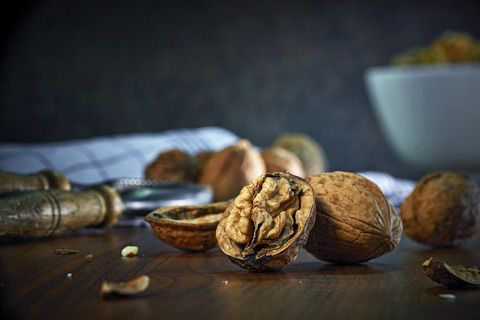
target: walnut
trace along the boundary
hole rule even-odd
[[[198,177],[196,178],[200,177],[206,164],[211,157],[217,152],[213,151],[209,151],[202,151],[197,153],[194,157],[196,161],[198,169]]]
[[[198,181],[201,184],[212,186],[215,201],[222,201],[231,199],[237,195],[244,186],[261,174],[266,173],[266,169],[265,164],[260,154],[260,152],[253,148],[251,144],[248,140],[240,140],[237,144],[223,149],[211,155],[204,167]]]
[[[310,230],[314,222],[314,214],[315,208],[313,188],[303,179],[288,173],[279,172],[263,174],[242,189],[240,193],[226,209],[217,227],[216,236],[221,250],[238,266],[251,270],[272,270],[281,269],[295,260],[306,241]]]
[[[160,208],[148,214],[145,220],[150,224],[155,235],[163,242],[177,249],[188,251],[205,251],[213,248],[217,246],[217,241],[215,233],[218,223],[224,211],[231,202],[217,202],[204,205],[178,206]]]
[[[272,147],[262,150],[261,154],[266,166],[267,172],[278,172],[285,171],[303,178],[305,177],[305,172],[303,168],[303,165],[299,158],[293,153],[283,148],[275,147]]]
[[[435,258],[431,257],[422,264],[423,272],[432,280],[448,287],[457,288],[462,288],[472,286],[480,286],[480,272],[476,267],[466,268],[460,265],[455,266],[451,266]]]
[[[194,182],[197,178],[198,169],[195,158],[183,151],[176,149],[161,152],[151,163],[146,166],[144,173],[145,178],[155,180],[181,181],[184,182]]]
[[[305,178],[315,190],[316,214],[316,221],[306,244],[305,249],[315,257],[324,261],[342,264],[347,264],[367,261],[387,253],[395,249],[400,241],[402,233],[402,225],[401,220],[395,208],[387,199],[380,189],[371,181],[359,175],[352,173],[338,171],[329,173],[323,173]]]
[[[421,178],[417,183],[415,188],[402,204],[400,211],[405,233],[409,237],[419,243],[435,247],[457,247],[473,237],[480,227],[480,189],[478,184],[472,179],[466,175],[452,172],[434,172]]]
[[[279,136],[273,143],[273,147],[279,147],[287,150],[295,154],[300,160],[302,162],[304,171],[306,176],[314,175],[326,171],[328,166],[325,153],[320,145],[312,138],[307,135],[298,133],[296,134],[290,133],[286,133]]]

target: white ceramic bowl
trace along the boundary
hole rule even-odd
[[[393,66],[373,67],[367,70],[365,74],[365,81],[368,94],[375,114],[386,139],[396,153],[405,161],[415,166],[433,169],[480,169],[480,64],[454,64],[439,66],[420,66],[398,67]]]

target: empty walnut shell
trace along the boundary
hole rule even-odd
[[[145,178],[155,180],[181,181],[184,182],[195,182],[197,177],[198,171],[197,164],[195,158],[183,151],[177,149],[173,149],[161,153],[150,163],[146,166],[144,174]]]
[[[451,172],[434,172],[421,178],[417,183],[415,188],[402,204],[400,212],[404,227],[405,234],[416,242],[435,247],[457,247],[473,237],[480,228],[480,189],[477,183],[467,175]]]
[[[219,151],[210,156],[202,170],[198,183],[211,186],[214,191],[214,201],[223,201],[231,199],[238,195],[241,189],[260,174],[266,173],[266,169],[265,164],[260,154],[260,152],[253,148],[251,144],[248,140],[240,140],[236,145],[230,146]]]
[[[287,150],[295,154],[299,158],[302,163],[304,171],[306,176],[314,175],[326,171],[328,166],[328,162],[325,153],[320,145],[312,138],[306,134],[296,133],[284,133],[277,138],[273,143],[273,147],[279,147]]]
[[[215,231],[222,214],[229,204],[229,202],[217,202],[205,205],[180,206],[166,207],[158,209],[148,214],[145,219],[151,226],[154,233],[158,239],[171,246],[178,249],[188,251],[205,251],[213,248],[217,246]]]
[[[314,213],[315,209],[313,188],[303,179],[288,173],[267,173],[260,176],[242,189],[240,193],[226,209],[219,223],[216,233],[219,246],[232,262],[241,267],[251,270],[274,270],[281,269],[295,260],[306,241],[315,219]]]
[[[392,251],[398,246],[402,233],[402,225],[401,220],[395,208],[387,199],[380,189],[371,181],[357,174],[337,171],[329,173],[323,173],[305,178],[314,188],[316,199],[316,221],[306,244],[305,249],[315,257],[324,261],[342,264],[347,264],[367,261]]]
[[[267,172],[278,172],[285,171],[303,178],[305,177],[305,172],[303,168],[303,165],[299,158],[293,153],[285,149],[277,147],[272,147],[262,150],[261,154],[266,166]]]

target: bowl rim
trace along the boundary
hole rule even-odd
[[[366,77],[405,77],[438,76],[449,76],[456,75],[460,76],[465,75],[480,74],[480,62],[466,62],[464,63],[434,64],[412,65],[399,66],[391,65],[381,65],[368,67],[365,72]]]

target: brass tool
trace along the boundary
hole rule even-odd
[[[0,199],[0,236],[6,236],[26,238],[46,237],[58,235],[84,227],[111,227],[117,222],[122,212],[122,202],[118,193],[112,187],[101,185],[84,191],[72,192],[58,189],[38,190],[32,190],[4,195]]]
[[[52,170],[46,170],[31,174],[22,174],[0,171],[0,195],[4,194],[8,194],[21,191],[33,190],[56,189],[67,190],[67,191],[71,190],[71,185],[69,180],[60,172]]]

